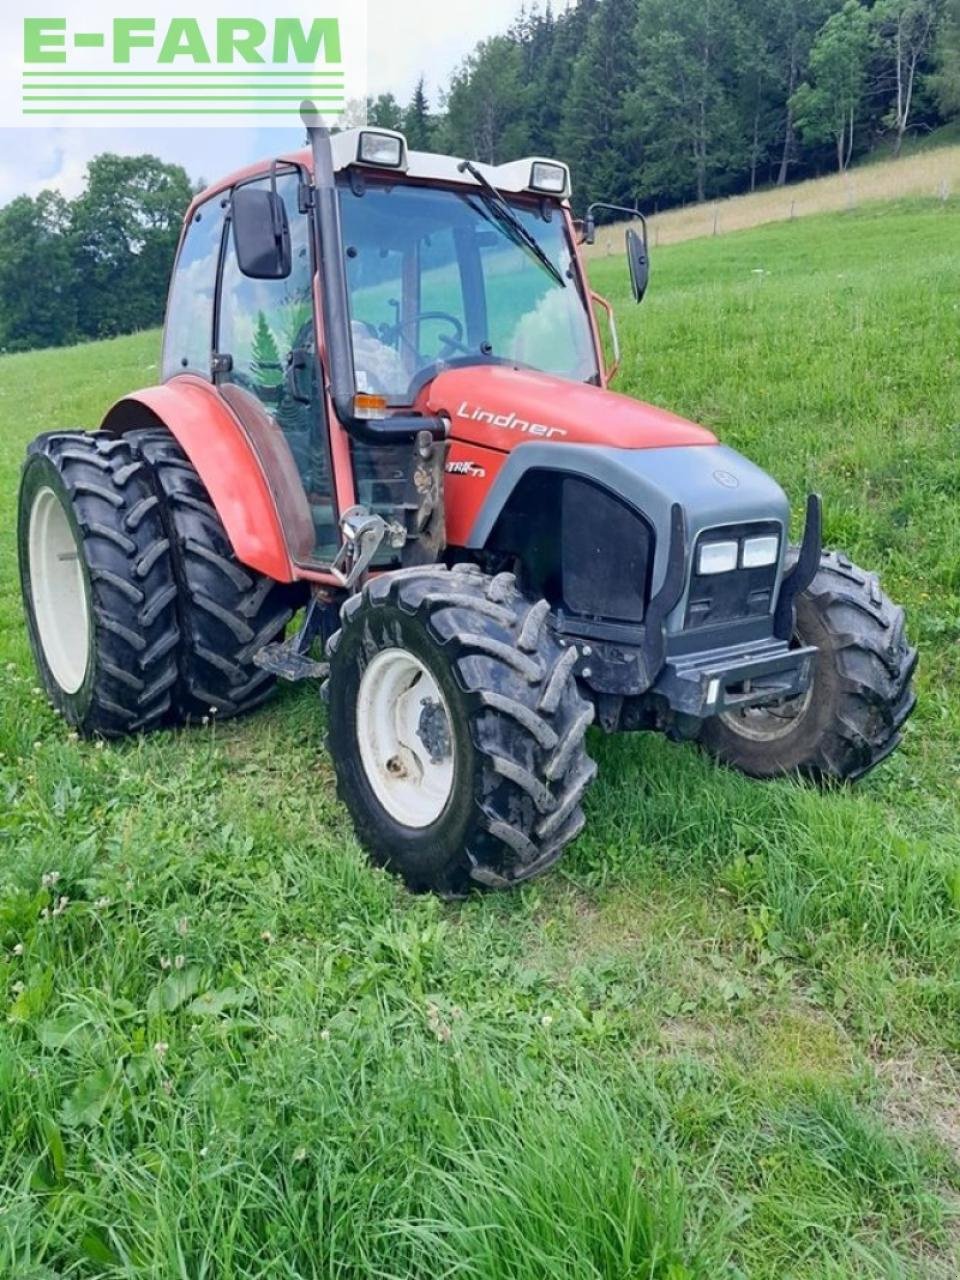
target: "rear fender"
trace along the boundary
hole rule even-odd
[[[184,375],[165,384],[133,392],[116,403],[105,415],[101,428],[119,434],[133,430],[160,426],[168,430],[176,439],[199,474],[222,521],[236,557],[244,564],[278,581],[291,582],[296,576],[278,507],[261,462],[243,426],[212,385]]]

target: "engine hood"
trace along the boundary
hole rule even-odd
[[[477,365],[440,372],[421,392],[416,408],[431,415],[444,414],[450,418],[453,439],[508,452],[520,444],[531,440],[637,449],[717,444],[713,433],[665,410],[589,384],[576,383],[547,374],[501,365]]]

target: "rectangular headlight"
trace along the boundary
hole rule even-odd
[[[779,538],[775,535],[765,535],[745,539],[743,543],[742,564],[743,568],[754,568],[772,565],[777,561],[779,546]]]
[[[701,543],[698,555],[697,572],[701,575],[708,575],[724,573],[736,569],[738,560],[739,544],[735,541],[716,541],[712,542]]]
[[[550,194],[563,195],[567,188],[567,170],[564,165],[540,161],[535,161],[532,166],[530,182],[531,189]]]
[[[396,168],[401,166],[403,159],[403,139],[390,134],[368,131],[361,131],[358,147],[358,160],[363,163],[384,167]]]

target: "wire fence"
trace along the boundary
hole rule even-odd
[[[946,205],[960,192],[960,146],[950,146],[859,167],[848,172],[786,186],[666,211],[648,218],[650,240],[654,247],[696,238],[721,235],[767,223],[789,220],[818,213],[852,211],[869,202],[922,197],[938,199]],[[629,223],[617,223],[599,228],[595,245],[586,247],[588,257],[603,257],[624,253],[623,230]]]

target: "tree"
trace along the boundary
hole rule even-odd
[[[75,340],[77,314],[76,281],[67,234],[68,205],[58,191],[44,191],[35,199],[25,196],[18,197],[0,211],[0,347],[6,351],[67,344]]]
[[[732,0],[642,0],[637,39],[639,64],[635,73],[636,88],[628,98],[628,113],[642,145],[641,188],[646,195],[680,197],[692,194],[697,201],[703,201],[715,176],[731,172],[742,163],[744,150],[739,132],[735,105],[734,40],[735,23]]]
[[[627,127],[626,100],[637,78],[636,35],[638,0],[600,0],[590,19],[581,51],[573,65],[559,139],[561,153],[570,164],[574,178],[574,188],[583,204],[597,198],[632,205],[634,193],[632,143]],[[559,92],[560,85],[553,85],[552,92]]]
[[[928,79],[941,115],[949,118],[960,114],[960,0],[946,0],[936,36],[933,56],[935,69]]]
[[[837,7],[836,0],[782,0],[781,4],[774,6],[775,37],[774,42],[779,70],[782,118],[782,141],[777,186],[786,184],[791,164],[795,162],[796,132],[795,93],[806,77],[810,52],[817,33],[831,12]]]
[[[404,120],[402,108],[392,93],[382,93],[375,99],[368,99],[367,114],[367,120],[371,126],[399,131],[403,129]]]
[[[526,115],[528,96],[523,82],[521,51],[515,39],[508,35],[494,37],[480,43],[454,74],[447,100],[447,124],[445,144],[456,154],[467,155],[491,164],[522,155],[529,150],[529,128]]]
[[[433,132],[429,112],[429,102],[426,94],[424,77],[421,75],[417,82],[411,100],[403,114],[403,127],[409,147],[416,150],[430,150]]]
[[[887,79],[892,81],[893,102],[886,121],[894,130],[894,155],[899,156],[911,116],[919,68],[932,49],[941,7],[940,0],[878,0],[870,16],[887,70]]]
[[[820,142],[832,139],[836,148],[838,172],[845,172],[852,158],[856,126],[863,104],[870,47],[869,13],[855,0],[846,0],[843,8],[828,19],[818,34],[811,51],[809,63],[810,80],[801,85],[792,99],[798,127],[805,141]]]
[[[70,235],[78,279],[78,323],[81,334],[93,337],[108,336],[158,325],[163,317],[168,282],[184,213],[193,193],[185,170],[148,155],[129,157],[105,153],[94,158],[88,166],[86,190],[73,202],[70,212]]]
[[[779,88],[774,24],[768,0],[741,0],[735,15],[733,51],[739,128],[746,144],[750,191],[756,190],[759,167],[768,158],[778,133],[780,123],[778,106]]]
[[[276,340],[262,308],[258,313],[251,346],[250,368],[258,388],[269,389],[279,387],[283,381],[283,368]]]

